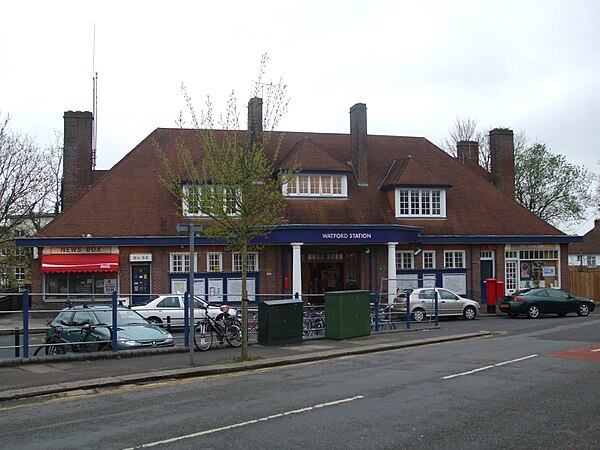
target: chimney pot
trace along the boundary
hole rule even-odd
[[[263,113],[262,109],[263,105],[262,98],[256,97],[252,97],[248,103],[248,123],[249,141],[250,145],[259,144],[262,138],[263,126]]]
[[[93,116],[92,112],[73,111],[65,111],[64,117],[63,174],[62,199],[62,212],[69,208],[86,193],[92,184],[93,180],[93,171],[92,167],[93,163],[92,143],[93,135]]]
[[[511,198],[515,199],[515,178],[514,155],[514,136],[512,130],[504,128],[497,128],[490,131],[489,135],[490,145],[491,167],[492,181],[494,185],[504,192]]]
[[[366,104],[362,103],[356,103],[350,110],[350,128],[352,156],[352,165],[358,184],[364,186],[368,186],[368,166],[367,143],[367,125]]]
[[[471,168],[475,167],[479,167],[479,143],[476,141],[458,141],[457,144],[457,158],[460,163]]]

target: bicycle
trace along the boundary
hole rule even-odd
[[[248,323],[248,332],[249,336],[254,336],[258,339],[258,314],[257,312],[253,313],[249,312]]]
[[[44,344],[36,349],[33,356],[37,356],[43,348],[45,355],[56,355],[65,354],[67,351],[75,353],[84,352],[92,352],[103,351],[110,347],[110,344],[106,342],[102,343],[98,342],[99,337],[91,335],[95,327],[87,323],[81,325],[79,338],[77,343],[68,340],[63,337],[63,327],[60,325],[52,325],[52,323],[47,323],[51,328],[49,335],[44,339]]]
[[[240,347],[242,343],[242,325],[238,318],[230,315],[228,311],[230,306],[225,305],[221,306],[221,313],[214,318],[208,314],[208,308],[205,308],[205,317],[198,322],[195,328],[194,344],[197,349],[201,351],[206,351],[211,348],[214,338],[213,334],[216,334],[217,339],[222,344],[224,340],[232,347]]]
[[[303,326],[303,336],[306,337],[313,336],[317,336],[321,335],[325,333],[325,320],[324,315],[322,310],[316,310],[316,307],[311,307],[309,303],[308,308],[304,311]]]

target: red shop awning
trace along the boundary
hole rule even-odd
[[[42,255],[42,272],[117,272],[119,267],[118,260],[120,255],[116,254],[103,254],[83,255],[62,254],[58,255]]]

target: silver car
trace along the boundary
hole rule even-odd
[[[410,304],[411,318],[416,322],[420,322],[435,315],[435,294],[437,291],[438,297],[438,317],[456,317],[461,316],[468,320],[474,319],[477,315],[480,309],[480,304],[473,300],[465,298],[449,290],[442,288],[419,288],[412,291],[408,290],[394,299],[394,311],[406,316],[407,310],[407,296],[410,295]]]

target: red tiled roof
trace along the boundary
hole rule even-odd
[[[281,160],[279,164],[279,168],[284,169],[290,169],[296,165],[299,165],[303,171],[327,171],[348,172],[352,171],[348,164],[336,160],[330,156],[326,150],[314,144],[309,138],[305,137],[294,145]]]
[[[467,236],[495,235],[534,236],[564,235],[559,231],[540,219],[478,175],[424,138],[368,135],[368,186],[359,186],[352,172],[348,173],[348,199],[289,199],[285,220],[290,224],[397,224],[423,227],[422,235]],[[49,237],[80,237],[83,233],[97,237],[175,236],[179,205],[159,180],[164,171],[162,161],[155,147],[155,142],[174,159],[176,154],[176,139],[182,137],[199,160],[201,152],[196,130],[157,129],[100,178],[80,200],[41,231],[38,236]],[[286,132],[282,135],[274,132],[268,152],[274,152],[276,140],[282,136],[279,165],[287,166],[299,161],[306,170],[348,170],[347,161],[351,161],[351,140],[348,134]],[[387,179],[393,160],[405,161],[391,179],[394,183],[420,183],[453,186],[447,192],[447,217],[441,220],[423,219],[396,219],[388,193],[378,188]]]
[[[397,186],[443,186],[447,184],[445,183],[413,159],[410,154],[399,161],[393,161],[390,167],[390,174],[385,181],[381,188],[388,189]]]

